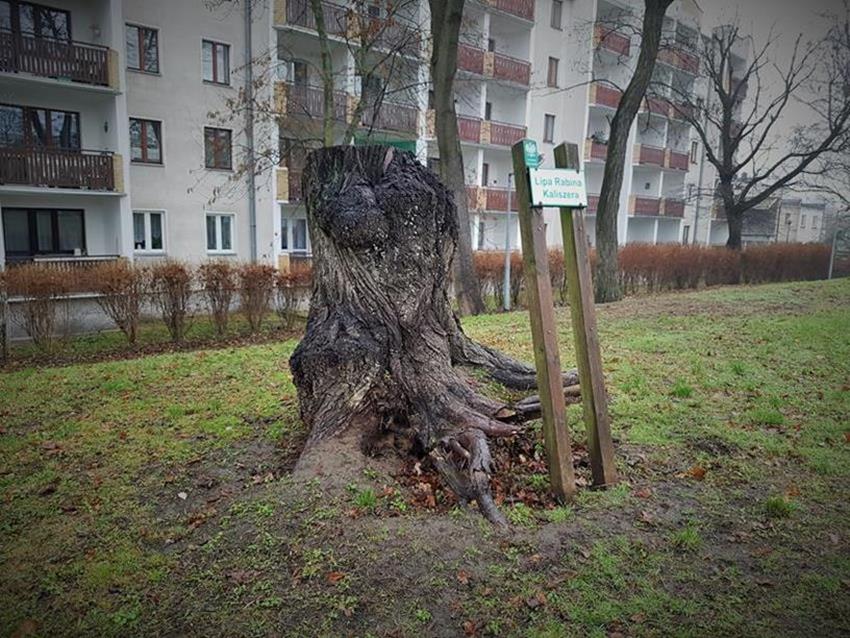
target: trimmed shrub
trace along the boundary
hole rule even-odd
[[[198,269],[198,278],[207,301],[215,331],[218,336],[223,336],[226,331],[230,315],[230,310],[236,286],[236,269],[228,262],[223,260],[210,262],[200,265]]]
[[[265,264],[243,264],[238,270],[239,290],[243,309],[251,332],[255,333],[260,329],[264,317],[269,313],[272,294],[274,290],[276,272],[273,266]]]
[[[183,262],[169,260],[153,266],[151,270],[151,284],[154,301],[160,310],[162,318],[174,343],[181,343],[190,326],[191,320],[191,302],[193,278],[192,268]]]
[[[77,279],[76,274],[47,266],[35,264],[27,264],[10,268],[3,273],[4,286],[9,296],[20,297],[20,313],[13,313],[13,318],[41,352],[48,354],[54,352],[58,337],[67,334],[70,312],[66,296],[75,286]]]
[[[134,265],[122,260],[111,262],[105,262],[87,271],[85,278],[88,289],[98,294],[96,301],[105,314],[114,322],[130,344],[136,344],[142,308],[145,298],[150,292],[150,271],[146,267]]]
[[[287,272],[278,272],[275,278],[275,311],[280,319],[282,327],[287,330],[291,330],[294,325],[300,303],[309,297],[312,280],[312,269],[308,264],[294,268]]]

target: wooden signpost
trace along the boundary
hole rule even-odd
[[[594,486],[611,485],[617,481],[597,330],[582,208],[586,207],[586,192],[576,144],[561,144],[555,150],[556,169],[537,169],[537,161],[530,162],[532,147],[536,157],[536,144],[530,140],[522,140],[513,146],[512,153],[516,181],[525,278],[529,296],[529,306],[539,393],[541,401],[544,435],[553,494],[560,500],[570,499],[576,492],[569,433],[566,422],[564,395],[546,245],[546,228],[543,216],[543,206],[560,207],[565,257],[565,265],[584,415]]]

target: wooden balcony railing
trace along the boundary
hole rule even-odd
[[[480,143],[482,121],[481,119],[457,115],[458,133],[461,140],[474,143]]]
[[[664,63],[691,74],[696,74],[699,70],[699,60],[697,56],[687,51],[680,47],[661,49],[658,55],[658,60]]]
[[[487,187],[484,189],[486,196],[486,210],[491,211],[503,212],[507,210],[508,202],[508,188]],[[512,189],[511,191],[510,204],[512,212],[518,210],[517,203],[517,196],[516,191]]]
[[[685,204],[684,200],[677,198],[664,198],[661,209],[661,214],[666,217],[684,218]]]
[[[285,0],[285,23],[313,30],[317,30],[314,14],[310,5],[310,0]],[[341,35],[347,32],[349,23],[348,16],[348,8],[329,2],[322,2],[323,13],[326,31],[333,35]]]
[[[467,44],[458,44],[458,55],[457,64],[458,68],[470,72],[482,75],[484,74],[484,67],[485,51]]]
[[[607,158],[607,144],[601,143],[592,139],[587,139],[585,143],[585,160],[600,160],[605,161]]]
[[[356,23],[360,30],[371,35],[371,40],[375,46],[394,52],[410,56],[417,56],[419,52],[420,40],[420,32],[412,25],[408,24],[397,16],[385,19],[363,16]]]
[[[693,119],[696,113],[695,106],[678,102],[670,102],[670,116],[674,119],[684,121],[688,121],[689,118]]]
[[[59,79],[99,86],[111,86],[110,61],[110,50],[105,47],[73,41],[39,37],[0,29],[0,72],[27,73],[43,77]],[[116,69],[115,88],[117,88],[117,67]]]
[[[289,84],[283,84],[285,100],[281,106],[281,111],[291,116],[303,116],[317,118],[323,117],[325,109],[324,102],[324,92],[322,88],[305,85]],[[345,121],[347,110],[347,94],[341,91],[334,91],[334,119],[338,121]]]
[[[419,110],[413,107],[383,100],[379,106],[367,106],[362,110],[361,125],[365,127],[383,130],[411,133],[416,133],[418,129]]]
[[[641,165],[653,165],[663,167],[665,163],[665,150],[662,148],[641,144],[635,146],[634,157],[634,163]]]
[[[39,147],[0,147],[0,183],[10,185],[114,191],[121,190],[115,187],[122,184],[122,175],[119,156],[109,152],[67,150]]]
[[[590,103],[596,105],[613,108],[617,108],[623,93],[615,88],[606,85],[598,84],[592,84],[590,88]]]
[[[496,9],[519,17],[530,21],[534,21],[534,0],[485,0],[485,3]]]
[[[667,148],[665,166],[670,169],[681,170],[687,171],[689,166],[689,157],[687,153],[678,152]]]
[[[650,197],[631,196],[631,202],[630,211],[632,215],[651,216],[659,216],[661,200],[660,198]]]
[[[494,53],[493,58],[493,78],[514,82],[528,87],[530,81],[531,67],[530,62],[498,53]]]
[[[667,117],[670,111],[670,106],[669,102],[661,98],[655,97],[646,97],[643,102],[641,109],[645,112],[658,116]]]
[[[511,146],[518,141],[524,138],[526,134],[526,127],[494,121],[489,121],[489,143],[494,145]]]
[[[619,55],[628,56],[630,52],[630,38],[618,33],[612,28],[603,24],[596,24],[594,28],[594,43],[596,47],[606,49]]]

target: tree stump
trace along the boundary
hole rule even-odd
[[[317,149],[307,160],[303,183],[313,254],[313,291],[305,335],[290,360],[302,418],[311,429],[305,452],[331,439],[366,452],[385,436],[400,437],[410,442],[410,453],[429,456],[462,503],[475,500],[483,514],[494,523],[505,523],[490,494],[489,478],[493,468],[487,438],[513,435],[521,429],[520,421],[539,415],[540,407],[532,396],[511,407],[475,392],[463,367],[478,367],[507,387],[525,390],[536,388],[535,369],[467,338],[449,302],[450,273],[458,235],[453,197],[433,172],[418,163],[412,155],[386,146],[345,146]],[[564,386],[575,386],[578,375],[573,371],[564,374]],[[332,468],[335,461],[326,458],[324,464]]]

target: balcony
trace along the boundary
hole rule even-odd
[[[634,148],[634,163],[640,165],[646,165],[664,167],[665,163],[665,149],[638,143]]]
[[[499,80],[513,82],[525,86],[530,84],[531,67],[530,62],[502,54],[493,52],[488,52],[492,57],[492,77]]]
[[[598,84],[592,84],[590,87],[590,104],[598,106],[602,106],[616,109],[622,96],[622,92],[615,88],[606,85]]]
[[[384,100],[378,105],[368,105],[363,109],[360,122],[362,126],[379,130],[392,131],[415,134],[418,130],[419,110],[410,106]]]
[[[674,198],[665,198],[662,200],[661,211],[661,215],[667,217],[684,218],[685,204],[684,199]]]
[[[275,0],[274,13],[275,23],[292,25],[312,30],[317,29],[314,15],[310,5],[310,0]],[[323,13],[326,31],[332,35],[343,35],[347,33],[349,24],[348,13],[348,8],[329,2],[322,2]]]
[[[467,199],[468,210],[482,210],[486,204],[486,196],[483,189],[481,187],[473,185],[466,185]]]
[[[275,93],[276,109],[281,113],[291,116],[302,116],[310,118],[322,118],[325,112],[324,97],[324,92],[322,88],[305,85],[290,84],[281,82],[276,84]],[[348,106],[348,95],[341,91],[334,91],[334,120],[342,122],[346,121]]]
[[[696,108],[692,105],[679,102],[670,102],[670,118],[681,121],[689,121],[694,119],[696,115]]]
[[[689,167],[689,157],[687,153],[678,152],[667,148],[665,160],[665,167],[670,169],[687,171]]]
[[[629,210],[630,214],[638,216],[659,216],[660,213],[661,199],[653,197],[642,197],[632,195],[630,198],[630,205]]]
[[[646,97],[642,103],[641,110],[652,115],[663,117],[668,117],[670,110],[670,103],[663,99],[656,97]]]
[[[492,8],[515,16],[530,21],[534,22],[534,0],[483,0],[484,4],[488,5]]]
[[[397,15],[393,15],[387,18],[378,18],[365,15],[350,23],[356,25],[355,34],[364,33],[368,34],[374,46],[389,51],[397,52],[407,56],[418,56],[420,45],[420,33],[412,24],[408,24]]]
[[[600,198],[598,194],[588,194],[588,205],[586,211],[587,214],[591,215],[595,215],[597,212],[599,201]]]
[[[485,51],[481,49],[465,44],[458,44],[458,51],[457,68],[463,70],[480,75],[484,75],[485,59]]]
[[[491,121],[484,121],[482,128],[481,143],[503,146],[511,146],[526,136],[526,127],[501,122]]]
[[[277,184],[277,201],[298,202],[302,201],[303,196],[302,191],[302,177],[303,171],[300,169],[292,169],[285,166],[281,166],[277,168],[276,176]]]
[[[585,142],[585,161],[591,161],[596,160],[605,161],[607,158],[607,143],[603,143],[592,139],[587,139]]]
[[[23,73],[81,84],[118,89],[118,61],[116,52],[105,47],[79,42],[31,36],[6,30],[0,30],[0,72],[9,73]]]
[[[658,56],[658,60],[663,63],[693,75],[697,74],[699,70],[699,60],[697,56],[687,51],[680,47],[675,47],[660,50]]]
[[[80,189],[98,191],[123,192],[123,170],[121,156],[110,152],[100,151],[68,150],[40,147],[0,148],[0,184],[7,185],[55,188]]]
[[[603,24],[596,24],[594,28],[594,47],[607,50],[622,56],[628,56],[630,52],[630,38],[618,33],[614,29]]]
[[[463,141],[474,143],[479,143],[481,136],[482,121],[481,119],[458,115],[457,120],[459,138]]]
[[[503,212],[507,211],[508,201],[508,188],[487,187],[483,188],[485,195],[485,210],[492,211]],[[510,195],[510,207],[511,211],[518,211],[517,200],[517,196],[516,191],[512,189]]]

